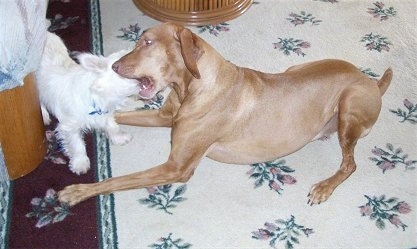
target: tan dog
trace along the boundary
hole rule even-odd
[[[338,60],[322,60],[292,67],[283,73],[269,74],[237,66],[227,61],[203,40],[186,28],[169,23],[156,26],[146,31],[139,40],[135,49],[114,64],[113,69],[122,76],[137,79],[141,86],[140,95],[146,99],[152,98],[159,91],[170,85],[173,89],[163,107],[159,110],[134,111],[119,114],[116,118],[117,122],[130,125],[172,127],[171,139],[172,147],[167,162],[144,171],[124,176],[111,178],[98,183],[72,185],[67,187],[59,193],[60,201],[73,205],[93,196],[118,191],[187,181],[193,174],[201,159],[206,156],[220,162],[238,164],[249,164],[268,161],[293,153],[308,143],[337,131],[343,157],[340,168],[333,176],[312,186],[308,196],[310,204],[318,204],[328,199],[336,187],[346,179],[355,171],[354,148],[359,138],[367,135],[376,121],[381,107],[381,97],[388,87],[392,78],[392,70],[388,69],[378,82],[372,80],[351,64]]]

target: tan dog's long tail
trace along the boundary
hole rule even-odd
[[[389,86],[393,76],[393,72],[391,68],[388,68],[384,73],[380,80],[377,83],[380,90],[381,97],[384,94]]]

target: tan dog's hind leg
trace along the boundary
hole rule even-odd
[[[381,101],[378,94],[371,94],[376,97],[368,96],[364,93],[360,93],[360,95],[354,91],[348,91],[340,101],[339,103],[338,126],[338,135],[339,141],[342,151],[342,162],[340,167],[334,175],[327,179],[313,185],[308,195],[308,204],[320,204],[328,199],[336,187],[348,178],[356,169],[356,164],[354,158],[354,149],[359,138],[365,136],[375,122],[379,113]]]

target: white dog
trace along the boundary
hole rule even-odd
[[[139,87],[136,80],[122,78],[111,69],[113,63],[129,51],[121,51],[106,57],[98,56],[87,53],[81,53],[76,56],[80,64],[73,61],[68,54],[68,50],[61,39],[56,34],[48,33],[46,44],[40,66],[36,73],[38,89],[44,123],[49,125],[50,121],[49,113],[55,116],[59,122],[56,129],[57,138],[61,143],[64,153],[70,158],[69,169],[76,174],[85,174],[90,167],[90,162],[87,156],[83,136],[85,131],[93,129],[100,129],[105,131],[112,143],[121,145],[130,141],[132,137],[128,134],[121,132],[113,117],[114,112],[123,105],[127,97],[139,93]]]

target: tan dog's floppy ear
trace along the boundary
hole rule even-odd
[[[189,29],[183,28],[178,30],[178,37],[180,42],[181,48],[181,53],[183,57],[184,62],[187,68],[195,78],[199,79],[201,78],[197,65],[197,60],[200,58],[201,54],[200,48],[199,48],[197,43],[198,37],[195,36]]]

